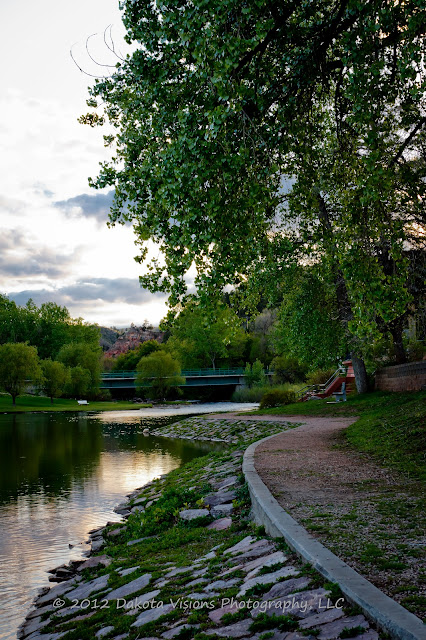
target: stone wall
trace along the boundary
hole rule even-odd
[[[400,365],[388,367],[376,371],[375,382],[376,389],[384,391],[413,391],[426,390],[426,360],[418,362],[408,363]]]

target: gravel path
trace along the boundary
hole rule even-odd
[[[393,470],[379,466],[367,456],[353,450],[345,442],[343,430],[354,422],[357,418],[325,418],[298,416],[280,416],[283,422],[304,423],[297,428],[280,434],[258,446],[255,459],[256,469],[281,506],[330,549],[379,588],[417,615],[424,618],[425,595],[424,584],[426,565],[423,551],[425,538],[422,490],[420,484]],[[271,416],[275,422],[279,416]],[[263,421],[268,416],[259,416]]]

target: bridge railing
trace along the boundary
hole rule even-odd
[[[188,376],[194,377],[211,376],[240,375],[244,374],[244,368],[221,369],[205,368],[203,369],[192,369],[182,370],[181,375],[185,377]],[[106,372],[102,373],[102,379],[106,380],[111,379],[136,378],[137,372],[133,370],[128,371],[122,371]]]

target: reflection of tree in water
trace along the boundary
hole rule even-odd
[[[0,417],[0,502],[8,502],[22,492],[31,493],[42,491],[48,496],[56,496],[68,492],[75,480],[83,480],[93,473],[99,463],[103,437],[101,427],[96,424],[90,424],[85,420],[75,420],[62,414],[13,414]]]
[[[0,504],[9,502],[21,494],[32,494],[42,492],[48,497],[68,497],[71,488],[80,485],[95,473],[99,465],[102,451],[110,452],[119,451],[134,451],[143,452],[148,456],[152,454],[168,454],[183,464],[198,456],[211,450],[212,444],[191,443],[186,440],[171,440],[164,438],[147,437],[142,434],[144,428],[152,429],[160,425],[176,422],[176,417],[146,418],[135,423],[118,422],[108,423],[102,422],[94,417],[56,413],[52,414],[30,414],[10,414],[0,416]]]

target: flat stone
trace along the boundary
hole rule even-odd
[[[196,578],[202,576],[206,573],[207,569],[204,567],[195,571],[191,574],[193,578]]]
[[[145,508],[144,507],[140,505],[137,505],[131,508],[131,513],[145,512]]]
[[[48,613],[55,612],[55,608],[51,605],[53,604],[48,604],[43,607],[39,607],[30,611],[26,617],[26,620],[29,620],[35,617],[37,617],[41,616],[45,613]]]
[[[263,542],[257,546],[253,545],[253,547],[247,551],[238,554],[233,556],[233,560],[238,563],[243,562],[241,561],[257,558],[268,554],[276,550],[275,544],[268,542]]]
[[[204,497],[204,502],[210,506],[213,507],[217,505],[232,502],[236,497],[236,491],[228,491],[226,492],[218,492],[208,495]]]
[[[368,623],[362,614],[357,616],[345,617],[321,626],[320,634],[317,636],[321,640],[333,640],[339,637],[340,634],[344,628],[351,628],[361,626],[366,629],[369,627]]]
[[[237,483],[238,481],[238,477],[234,475],[224,479],[220,483],[215,485],[217,489],[223,490],[224,489]]]
[[[241,578],[233,578],[235,579],[223,580],[217,580],[213,582],[211,582],[206,588],[205,586],[206,591],[215,591],[213,590],[218,589],[220,590],[229,588],[238,584],[241,582]]]
[[[96,552],[100,550],[101,548],[105,543],[105,541],[103,537],[99,537],[101,538],[92,541],[91,544],[91,550],[92,552]]]
[[[173,608],[173,604],[165,604],[165,605],[144,611],[140,614],[136,620],[131,626],[134,627],[139,627],[156,620],[170,612]]]
[[[147,537],[145,537],[138,539],[132,540],[127,542],[127,546],[131,546],[139,543],[150,538],[151,536]]]
[[[107,600],[111,600],[125,597],[131,594],[141,590],[146,587],[149,583],[152,576],[151,574],[145,574],[132,581],[123,585],[107,594],[105,597]]]
[[[267,567],[279,563],[284,563],[287,559],[283,552],[279,551],[275,551],[277,552],[260,557],[249,562],[242,567],[242,571],[247,572],[247,578],[255,577],[254,575],[264,567]],[[254,570],[256,573],[253,573]]]
[[[169,582],[169,580],[163,579],[161,578],[154,582],[154,586],[159,587],[160,589],[167,585]]]
[[[237,595],[239,597],[243,595],[250,589],[254,586],[261,584],[265,585],[276,582],[282,578],[285,578],[292,575],[296,575],[299,573],[297,569],[291,566],[289,567],[285,567],[275,572],[263,575],[257,576],[248,580],[245,582]]]
[[[180,512],[179,515],[180,518],[186,521],[190,521],[195,519],[204,517],[209,516],[209,511],[206,509],[187,509]]]
[[[120,570],[117,572],[119,575],[123,577],[130,574],[139,569],[139,567],[131,567],[126,569]]]
[[[192,570],[192,566],[186,566],[188,567],[183,567],[175,568],[171,570],[166,574],[162,577],[165,578],[171,578],[176,576],[182,574],[186,573]]]
[[[211,512],[212,515],[221,514],[230,515],[233,511],[233,507],[232,503],[228,503],[230,504],[220,504],[216,506],[212,507]]]
[[[41,629],[46,626],[52,621],[48,618],[42,622],[41,617],[36,617],[23,624],[18,631],[17,638],[21,638],[31,634]]]
[[[108,534],[105,534],[109,537],[114,537],[120,535],[126,529],[123,527],[119,528],[117,528],[106,533]]]
[[[310,616],[300,621],[299,626],[302,629],[308,629],[324,624],[331,622],[343,617],[344,613],[342,609],[335,607]]]
[[[118,636],[116,636],[111,640],[125,640],[123,639],[128,638],[128,634],[125,633]],[[147,640],[146,638],[145,640]]]
[[[325,609],[327,605],[327,591],[322,588],[317,589],[290,594],[286,597],[273,600],[263,601],[268,603],[268,607],[265,611],[266,615],[291,615],[300,618],[307,618],[315,613],[319,613]],[[256,617],[262,612],[258,609],[252,611],[251,616]]]
[[[126,610],[126,615],[135,615],[141,612],[143,604],[152,600],[161,592],[157,589],[138,596],[130,600],[126,600],[123,602],[116,603],[120,606],[120,609]]]
[[[96,567],[102,565],[106,567],[110,565],[112,561],[108,556],[104,555],[97,556],[91,557],[80,565],[77,569],[78,573],[84,570],[84,569]]]
[[[114,630],[114,627],[112,626],[107,626],[97,631],[95,635],[96,638],[101,638],[105,636],[113,630]]]
[[[255,542],[255,538],[252,536],[248,536],[233,546],[229,548],[224,551],[225,554],[236,554],[248,550],[253,543]]]
[[[217,635],[221,637],[230,638],[239,638],[250,635],[249,627],[251,626],[253,620],[247,619],[224,627],[212,629],[205,631],[206,635]]]
[[[167,639],[165,640],[170,640],[176,636],[182,631],[186,629],[190,629],[199,628],[200,624],[195,624],[193,625],[184,623],[174,627],[171,629],[161,634],[161,637]]]
[[[203,600],[215,597],[215,596],[220,595],[216,592],[211,591],[213,592],[205,593],[206,592],[197,593],[197,592],[189,594],[185,597],[192,599],[193,600]]]
[[[71,600],[82,600],[88,597],[92,593],[99,590],[106,588],[108,582],[109,574],[97,578],[89,582],[85,582],[75,589],[67,593],[67,597]]]
[[[232,518],[228,517],[224,517],[216,520],[212,523],[207,526],[207,529],[211,530],[215,530],[219,531],[228,529],[232,524]]]
[[[306,588],[310,584],[311,580],[307,577],[304,576],[299,578],[292,578],[276,584],[266,593],[262,596],[262,600],[269,600],[283,597],[288,595],[294,593]]]
[[[379,638],[379,634],[375,631],[372,629],[368,629],[366,632],[361,634],[357,636],[357,640],[378,640]]]
[[[42,596],[37,599],[37,605],[45,604],[52,601],[56,598],[64,594],[74,588],[81,578],[76,579],[72,579],[68,581],[61,583],[50,589],[46,594]]]
[[[209,612],[209,617],[214,623],[219,624],[223,616],[228,613],[235,613],[239,611],[237,602],[235,601],[231,603],[213,611]]]
[[[209,581],[205,578],[197,578],[193,580],[185,585],[185,587],[192,587],[197,585],[201,585],[206,583]]]

